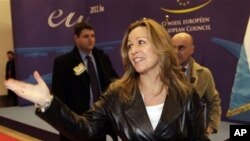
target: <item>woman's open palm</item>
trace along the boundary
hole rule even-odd
[[[46,98],[47,100],[49,96],[50,98],[50,92],[48,87],[40,75],[37,71],[34,71],[34,78],[36,79],[37,83],[38,84],[33,84],[21,81],[20,81],[13,79],[6,80],[5,83],[6,88],[11,90],[13,91],[19,96],[34,103],[41,105],[45,105],[43,104],[46,103]]]

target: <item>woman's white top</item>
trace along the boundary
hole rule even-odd
[[[151,124],[154,130],[155,130],[156,127],[158,123],[161,116],[164,104],[163,102],[162,104],[150,106],[146,106],[147,113],[149,117]]]

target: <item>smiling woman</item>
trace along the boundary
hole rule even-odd
[[[6,52],[9,50],[13,50],[13,45],[12,28],[11,20],[10,7],[10,0],[0,0],[0,37],[0,74],[0,82],[1,84],[4,82],[5,70],[5,64],[7,61]],[[0,85],[0,95],[4,95],[7,94],[7,90],[6,89],[3,85]]]

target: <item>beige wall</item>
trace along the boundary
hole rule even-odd
[[[0,95],[3,95],[7,93],[6,89],[3,84],[4,83],[5,75],[5,66],[7,59],[6,52],[9,50],[13,50],[13,45],[12,28],[11,22],[10,5],[10,0],[0,0]]]

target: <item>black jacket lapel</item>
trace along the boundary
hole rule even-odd
[[[140,130],[146,134],[151,134],[153,131],[153,129],[148,116],[147,113],[144,102],[143,101],[141,94],[138,92],[137,92],[134,99],[135,99],[131,104],[130,108],[125,111],[126,114],[128,114],[128,116],[135,126],[136,127]]]
[[[168,94],[166,98],[162,113],[161,117],[155,130],[155,132],[161,133],[162,132],[167,132],[169,125],[178,118],[182,113],[184,108],[183,103],[182,101],[178,101],[178,94],[176,90],[170,89]]]

